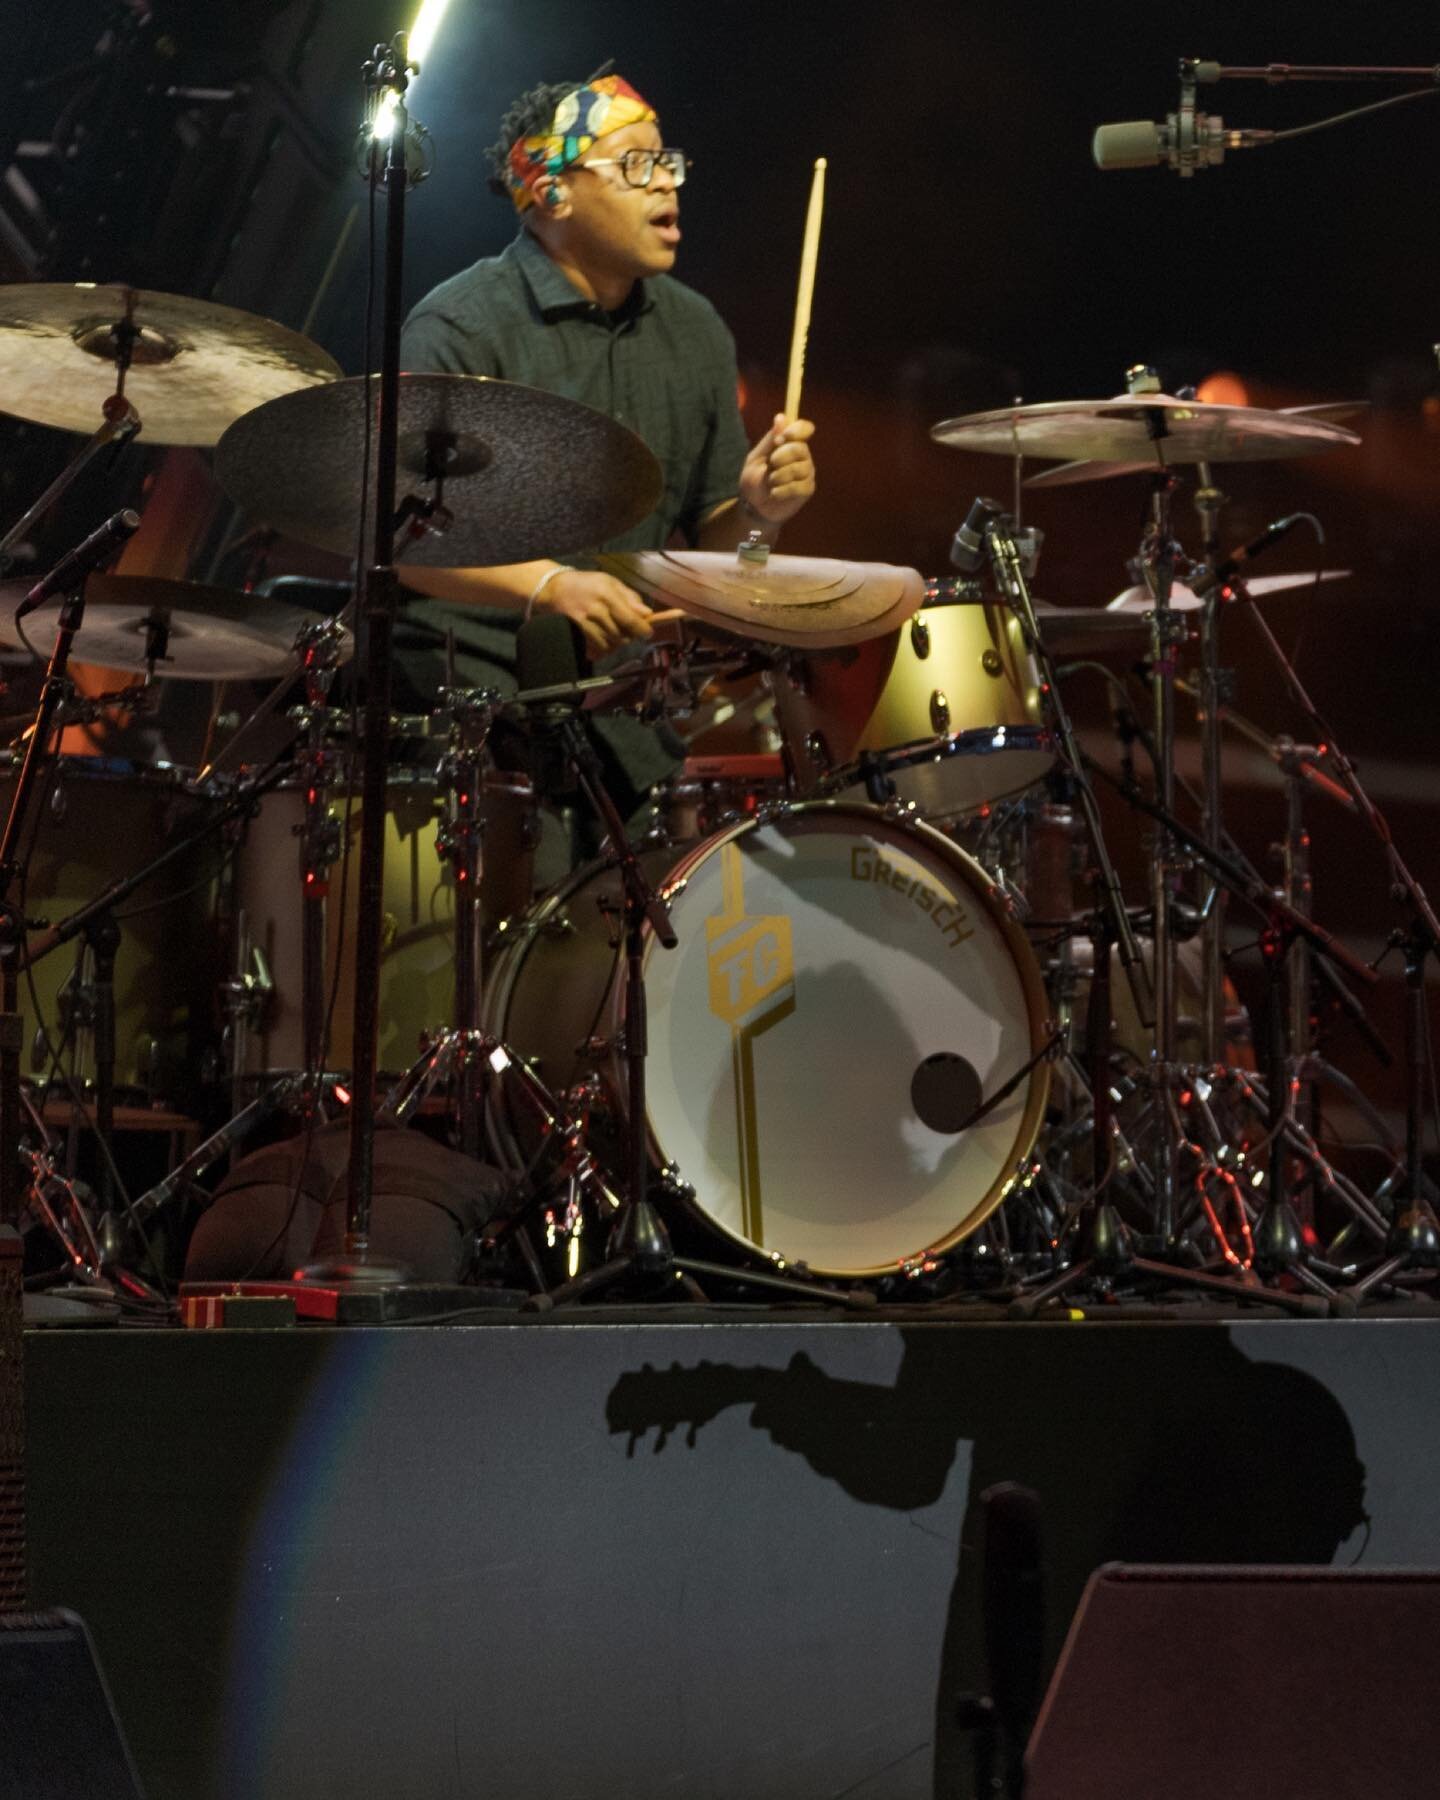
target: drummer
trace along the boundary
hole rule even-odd
[[[779,416],[748,450],[739,405],[734,340],[710,302],[671,276],[680,240],[680,191],[688,170],[684,152],[665,146],[654,109],[621,76],[603,72],[587,81],[542,85],[524,94],[506,114],[489,156],[492,191],[509,199],[519,217],[518,235],[499,255],[483,259],[436,287],[410,314],[402,341],[402,366],[409,371],[488,375],[545,389],[602,410],[643,437],[661,464],[665,490],[656,511],[605,549],[658,549],[677,540],[692,548],[727,551],[758,529],[771,543],[816,491],[811,422]],[[514,632],[526,613],[562,613],[580,628],[592,658],[651,635],[650,607],[639,595],[608,574],[547,558],[511,566],[456,570],[404,568],[404,584],[422,594],[497,610],[487,619],[445,617],[467,649],[503,671],[514,670]],[[606,737],[625,737],[622,759],[638,793],[669,770],[674,761],[628,720],[607,722]],[[439,609],[413,608],[420,621],[440,624]]]

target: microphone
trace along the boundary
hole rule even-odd
[[[1217,586],[1223,585],[1253,559],[1286,536],[1308,516],[1303,513],[1295,513],[1281,518],[1269,524],[1256,537],[1232,552],[1217,565],[1213,573],[1201,577],[1191,584],[1192,591],[1204,598]]]
[[[949,561],[964,574],[971,575],[979,571],[987,559],[989,526],[1005,511],[998,501],[978,496],[973,502],[965,519],[953,537]]]
[[[124,541],[134,534],[141,522],[139,514],[127,508],[116,513],[68,554],[31,589],[14,613],[17,622],[57,595],[72,592],[81,586],[88,574],[110,558]]]
[[[1096,129],[1092,142],[1093,162],[1102,170],[1154,167],[1163,162],[1188,179],[1199,169],[1220,164],[1226,150],[1266,146],[1276,135],[1268,130],[1226,129],[1221,118],[1182,108],[1181,112],[1169,114],[1164,122],[1136,121],[1103,124]]]

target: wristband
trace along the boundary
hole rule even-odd
[[[535,603],[552,580],[564,573],[568,572],[568,566],[557,563],[541,576],[531,591],[525,603],[522,622],[527,624],[530,620]]]

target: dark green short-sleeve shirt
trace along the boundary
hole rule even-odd
[[[589,405],[633,429],[655,453],[664,473],[664,495],[656,513],[605,547],[612,549],[660,549],[677,529],[692,543],[706,514],[735,494],[747,446],[738,406],[736,359],[732,337],[710,302],[668,275],[638,281],[626,305],[613,315],[581,296],[532,235],[524,229],[499,256],[482,260],[435,288],[409,315],[402,339],[402,367],[408,371],[487,375],[535,386]]]
[[[501,254],[478,262],[437,287],[416,306],[403,329],[401,360],[406,371],[485,375],[532,385],[582,402],[627,425],[645,441],[662,465],[665,492],[654,514],[604,548],[659,549],[678,531],[692,543],[705,516],[736,493],[747,446],[739,409],[734,340],[712,305],[695,291],[664,275],[638,282],[625,306],[612,315],[585,299],[524,229]],[[396,629],[402,706],[427,706],[444,675],[438,634],[453,633],[460,682],[514,691],[516,612],[411,598]],[[633,789],[624,806],[676,767],[677,757],[652,729],[625,715],[593,719],[595,734],[612,749]]]

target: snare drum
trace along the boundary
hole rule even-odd
[[[787,794],[782,759],[778,752],[744,752],[721,755],[688,757],[678,773],[653,789],[654,835],[676,845],[700,840],[736,820],[755,816],[762,806],[782,801]]]
[[[118,905],[114,915],[121,931],[114,972],[116,1085],[139,1090],[148,1100],[184,1107],[196,1101],[196,1077],[213,1008],[212,906],[220,852],[214,838],[166,866]],[[63,755],[44,768],[31,799],[25,842],[33,844],[23,902],[28,916],[58,924],[120,877],[128,876],[204,820],[207,802],[193,790],[188,772],[172,765],[140,765],[124,759]],[[89,985],[94,961],[80,938],[45,955],[31,971],[41,1013],[36,1018],[29,978],[19,980],[19,1000],[31,1065],[40,1074],[50,1068],[45,1046],[57,1047],[71,1029],[79,1032],[78,1073],[91,1077]],[[0,752],[0,818],[7,809],[20,758]]]
[[[1019,621],[999,604],[929,603],[896,631],[853,647],[793,654],[772,677],[778,724],[800,794],[837,793],[862,797],[865,787],[856,767],[861,755],[872,755],[899,794],[932,820],[953,819],[1020,792],[1042,779],[1055,760],[1054,744],[1043,726],[1038,669],[1025,648]]]
[[[663,849],[646,852],[647,866],[670,900],[679,948],[647,948],[647,1120],[653,1161],[674,1167],[694,1193],[693,1209],[703,1225],[748,1252],[844,1279],[886,1275],[945,1252],[976,1228],[1012,1188],[1036,1138],[1048,1087],[1046,1000],[1037,961],[981,868],[939,833],[856,803],[795,805],[717,833],[678,858]],[[619,907],[619,883],[612,865],[592,865],[544,900],[499,959],[487,993],[487,1024],[557,1092],[596,1071],[622,1104],[623,989],[605,907]],[[507,1124],[516,1152],[534,1146],[519,1112]],[[981,1106],[1011,1081],[1014,1089],[977,1119]]]

